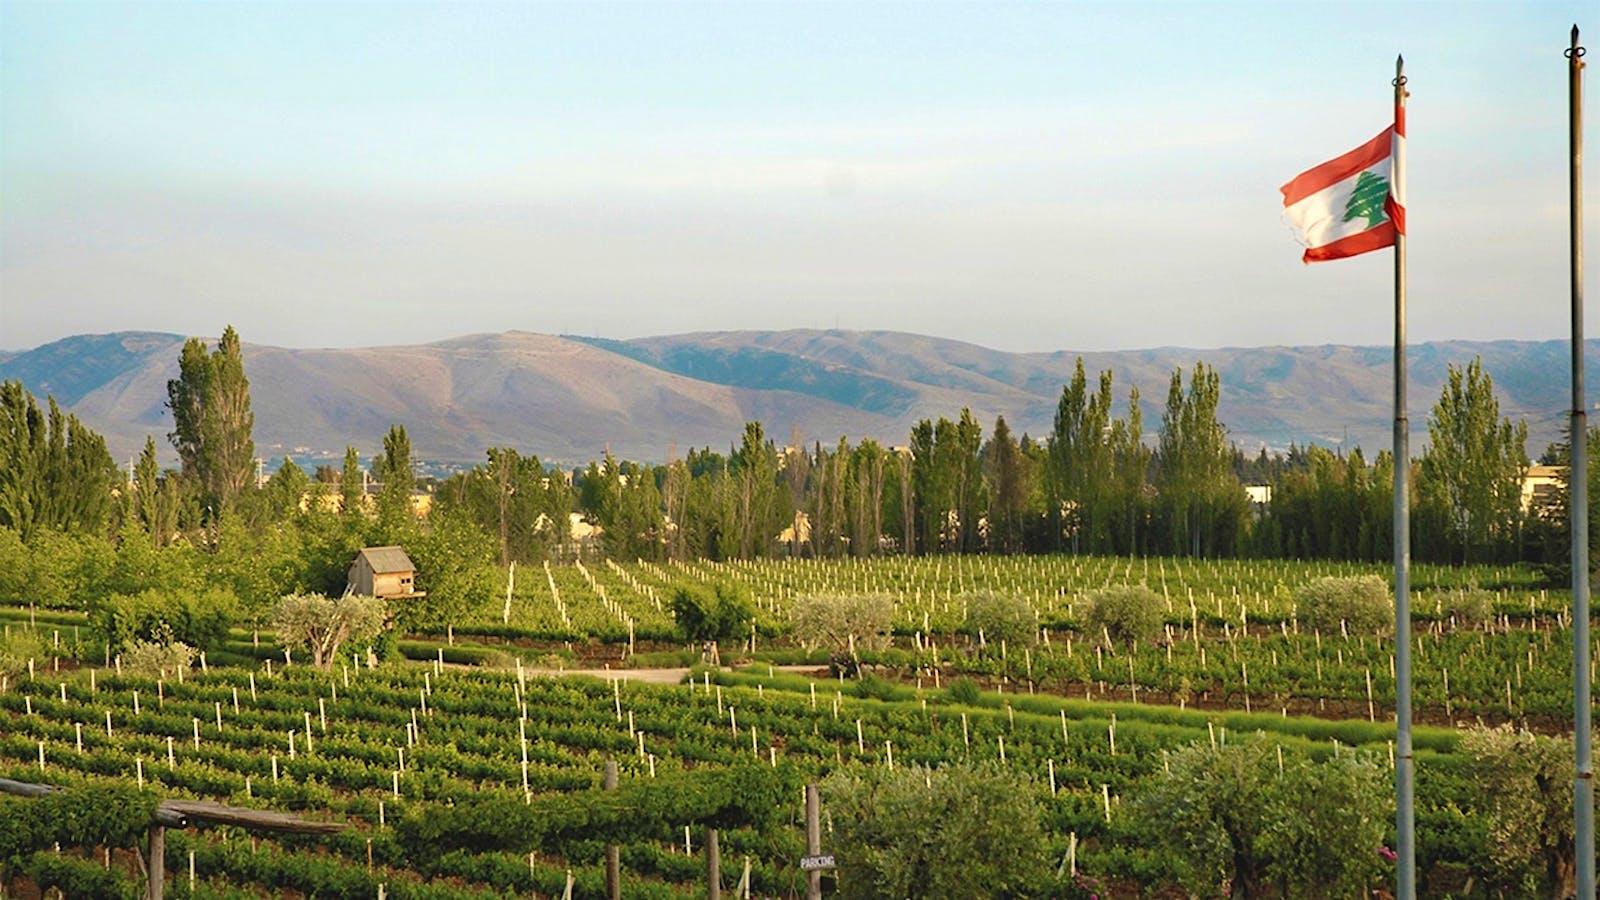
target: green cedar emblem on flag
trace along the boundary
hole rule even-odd
[[[1347,222],[1363,218],[1367,219],[1367,227],[1373,227],[1388,220],[1384,207],[1389,188],[1388,179],[1368,171],[1363,171],[1357,180],[1344,212],[1343,221]]]

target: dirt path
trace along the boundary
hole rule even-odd
[[[539,669],[528,669],[532,675],[587,676],[608,680],[623,680],[659,684],[679,684],[690,672],[690,668],[638,668],[596,669],[588,668],[559,670]],[[793,666],[773,666],[774,671],[805,674],[816,673],[820,667],[816,666],[797,665]],[[733,671],[725,668],[720,671]]]

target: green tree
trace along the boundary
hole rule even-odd
[[[1037,612],[1025,597],[1018,594],[991,590],[976,590],[962,594],[959,599],[966,611],[964,631],[986,642],[1005,642],[1012,646],[1031,646],[1037,640],[1039,627]]]
[[[1488,858],[1491,872],[1510,890],[1532,896],[1571,897],[1576,895],[1576,854],[1573,777],[1574,744],[1570,737],[1556,738],[1537,735],[1505,725],[1497,728],[1470,728],[1462,735],[1462,748],[1473,758],[1475,781],[1490,819]]]
[[[752,421],[745,424],[742,443],[734,458],[737,464],[737,524],[739,535],[738,556],[745,559],[769,555],[772,539],[783,526],[777,481],[777,453],[773,442],[766,438],[760,421]]]
[[[178,379],[168,380],[168,408],[173,416],[174,430],[168,435],[179,456],[184,478],[194,485],[203,503],[213,508],[213,517],[231,512],[254,476],[253,416],[239,337],[231,325],[226,328],[214,352],[198,337],[187,340],[180,355]]]
[[[1162,636],[1164,624],[1164,599],[1145,585],[1121,585],[1102,588],[1091,595],[1085,620],[1090,638],[1103,636],[1115,646],[1125,646],[1138,642],[1152,643]]]
[[[409,437],[403,425],[392,425],[383,441],[383,453],[374,460],[374,474],[380,485],[377,501],[379,519],[388,527],[403,523],[413,516],[411,496],[416,483]]]
[[[791,615],[794,639],[809,648],[824,646],[835,651],[858,649],[882,649],[890,645],[894,612],[893,598],[885,594],[805,593],[804,594],[796,598]]]
[[[1171,380],[1157,454],[1158,514],[1165,531],[1165,547],[1171,552],[1196,556],[1214,556],[1232,553],[1240,524],[1246,512],[1246,498],[1241,484],[1231,468],[1231,455],[1225,441],[1225,429],[1216,417],[1220,394],[1220,378],[1215,370],[1198,361],[1191,373],[1188,390],[1184,391],[1181,370],[1175,370]]]
[[[273,627],[283,646],[307,648],[310,652],[313,665],[323,669],[329,668],[343,645],[349,641],[361,641],[376,635],[383,629],[386,611],[382,602],[373,597],[349,595],[334,599],[318,594],[293,594],[284,596],[274,607],[271,617]]]
[[[1395,623],[1394,596],[1385,580],[1375,575],[1356,576],[1322,576],[1313,579],[1295,591],[1296,615],[1305,627],[1328,633],[1344,631],[1362,635],[1392,634]]]
[[[834,826],[830,843],[839,865],[839,896],[846,898],[934,898],[980,896],[1028,896],[1047,892],[1050,873],[1044,855],[1045,840],[1039,787],[1008,772],[990,768],[959,765],[940,769],[904,768],[847,769],[830,775],[820,786],[825,813]]]
[[[504,582],[495,564],[495,544],[493,539],[466,516],[458,513],[441,513],[429,517],[426,528],[412,531],[403,545],[416,565],[416,587],[424,596],[395,601],[394,619],[403,627],[419,629],[437,629],[460,624],[470,615],[486,606]]]
[[[504,568],[514,562],[526,564],[549,558],[566,533],[571,500],[564,477],[547,473],[537,456],[522,456],[511,448],[490,448],[485,464],[447,479],[434,494],[434,509],[448,513],[461,513],[497,539],[500,563]]]
[[[338,483],[342,510],[346,516],[359,518],[364,515],[365,487],[365,478],[359,462],[359,456],[354,446],[347,446]]]
[[[750,602],[740,590],[730,584],[719,583],[709,588],[682,586],[676,588],[670,601],[670,608],[678,628],[686,639],[696,641],[724,641],[738,638],[749,631],[754,612]]]
[[[1386,764],[1353,751],[1316,763],[1289,755],[1281,769],[1275,758],[1281,750],[1263,737],[1243,741],[1193,745],[1169,754],[1162,773],[1149,782],[1135,802],[1135,815],[1151,841],[1172,853],[1180,882],[1189,890],[1209,897],[1225,886],[1232,898],[1265,897],[1274,881],[1283,896],[1364,896],[1381,875],[1377,851],[1389,826],[1394,802]]]
[[[302,502],[312,488],[311,477],[290,458],[286,456],[277,471],[267,480],[264,490],[268,514],[273,521],[282,522],[292,519],[300,510]]]
[[[48,413],[41,413],[33,397],[17,380],[0,383],[0,526],[15,528],[26,541],[39,529],[104,533],[112,504],[111,486],[117,479],[117,470],[101,436],[81,424],[75,416],[63,415],[52,395],[48,401]]]
[[[1022,452],[1003,415],[997,417],[991,438],[985,446],[982,456],[988,487],[988,542],[991,549],[1003,553],[1016,553],[1023,547],[1023,517],[1027,511],[1032,489],[1033,474],[1031,462]]]
[[[1455,561],[1481,561],[1509,557],[1516,548],[1521,528],[1521,485],[1527,469],[1526,423],[1501,419],[1491,379],[1476,357],[1464,370],[1450,364],[1446,383],[1428,419],[1429,445],[1422,457],[1418,487],[1420,536],[1430,533],[1429,524],[1445,537],[1448,555]]]

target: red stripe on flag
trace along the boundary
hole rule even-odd
[[[1395,129],[1403,139],[1406,135],[1406,107],[1398,105],[1395,108]]]
[[[1347,237],[1319,247],[1307,249],[1303,255],[1303,263],[1319,262],[1345,258],[1395,245],[1396,235],[1394,222],[1385,222],[1369,230]]]
[[[1385,199],[1384,209],[1386,214],[1400,235],[1406,235],[1406,223],[1405,208],[1396,203],[1393,194],[1388,194]]]
[[[1388,157],[1392,151],[1392,136],[1395,126],[1390,126],[1370,141],[1351,151],[1302,173],[1280,188],[1284,198],[1284,206],[1288,207],[1311,195],[1352,176]]]

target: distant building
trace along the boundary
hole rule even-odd
[[[424,596],[425,592],[416,592],[414,583],[415,565],[400,546],[365,547],[357,555],[348,571],[346,593],[375,596],[381,599],[402,599]]]
[[[1547,507],[1554,498],[1557,492],[1562,490],[1561,480],[1566,470],[1565,466],[1533,465],[1528,468],[1522,484],[1521,497],[1521,507],[1524,513],[1535,507]]]

